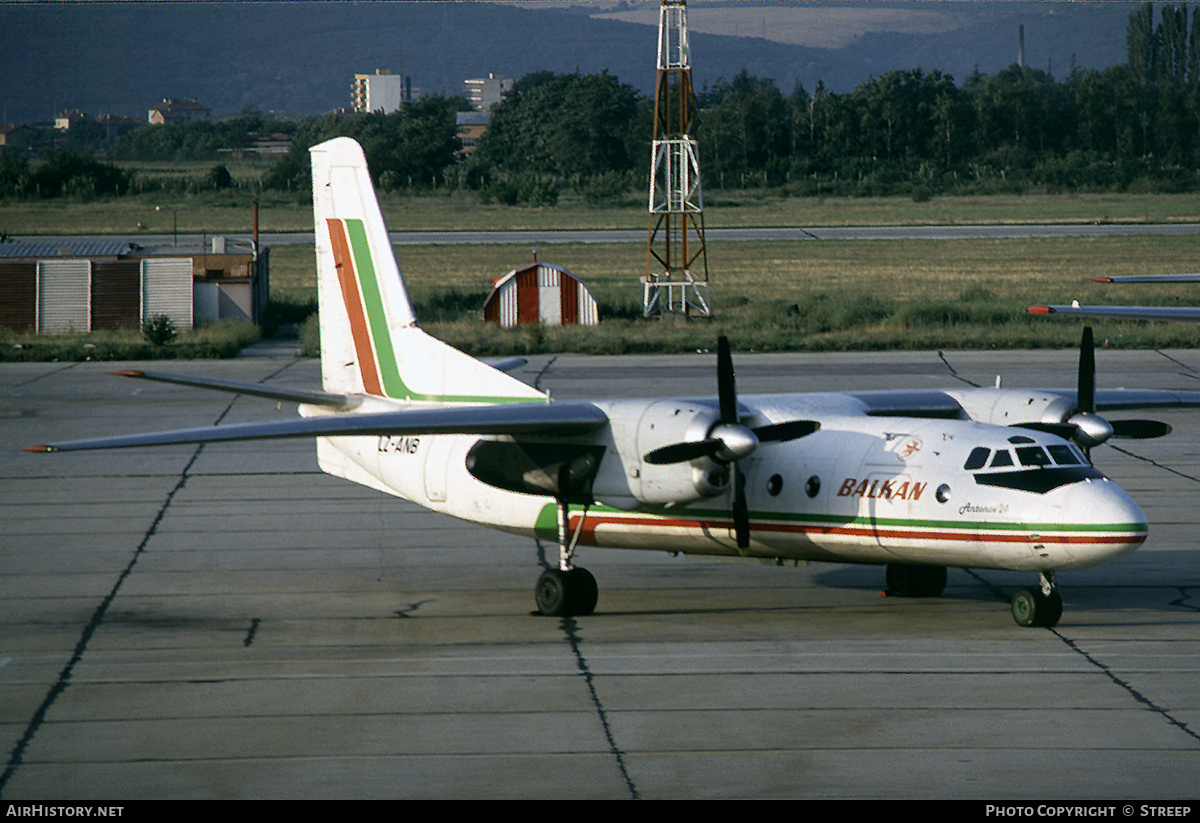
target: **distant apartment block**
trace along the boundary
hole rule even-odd
[[[469,79],[463,82],[463,93],[476,111],[486,112],[499,102],[505,93],[512,89],[514,83],[513,79],[496,74],[489,74],[487,78]]]
[[[406,84],[403,76],[386,69],[377,69],[375,74],[356,74],[352,88],[352,107],[354,111],[366,113],[374,111],[393,112],[398,110],[403,102],[411,99],[411,80]]]
[[[149,110],[148,117],[148,123],[153,124],[180,123],[198,120],[207,120],[211,118],[211,109],[200,104],[196,100],[189,98],[165,98],[159,105]]]

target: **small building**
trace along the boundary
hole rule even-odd
[[[155,125],[160,125],[170,123],[184,123],[196,120],[211,120],[211,109],[202,105],[192,98],[165,98],[159,105],[149,110],[148,115],[148,123]]]
[[[569,325],[596,325],[599,319],[596,301],[585,285],[563,267],[535,261],[531,265],[516,270],[497,280],[484,305],[485,319],[506,328],[524,324],[539,323],[546,326]]]
[[[458,112],[456,116],[457,122],[457,135],[461,148],[458,153],[460,159],[474,152],[479,140],[486,131],[490,116],[488,112],[471,111],[473,112]]]
[[[34,130],[26,124],[0,124],[0,151],[11,151],[15,152],[27,150],[33,146],[36,136]]]
[[[224,238],[214,238],[212,245],[204,248],[145,249],[130,241],[107,240],[31,241],[0,243],[0,326],[21,333],[70,333],[124,327],[137,328],[156,315],[167,315],[180,330],[223,319],[242,319],[259,323],[269,298],[269,250],[230,249]]]

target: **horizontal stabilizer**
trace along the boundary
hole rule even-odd
[[[604,412],[592,404],[581,402],[464,407],[358,414],[332,415],[222,426],[215,426],[71,441],[33,446],[24,450],[38,453],[177,444],[305,437],[444,434],[513,435],[574,435],[594,430],[606,424],[608,419]]]
[[[209,378],[204,378],[134,370],[119,370],[111,373],[116,375],[201,388],[262,397],[279,401],[300,403],[331,408],[346,412],[361,405],[362,399],[355,397],[318,391],[273,387],[262,384],[253,384]]]

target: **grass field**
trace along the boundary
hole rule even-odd
[[[1088,282],[1091,276],[1200,271],[1200,238],[1163,236],[1025,240],[708,242],[713,319],[680,325],[640,319],[645,250],[641,243],[540,245],[539,259],[566,267],[587,284],[601,305],[600,327],[502,330],[484,323],[481,306],[495,279],[530,260],[530,245],[456,246],[401,246],[396,251],[424,327],[473,354],[577,351],[604,353],[686,351],[710,347],[717,334],[727,333],[741,350],[834,350],[904,348],[997,348],[1070,347],[1078,340],[1080,320],[1028,316],[1024,311],[1029,304],[1066,302],[1200,305],[1200,293],[1192,286],[1104,286]],[[1109,195],[937,198],[923,204],[904,199],[798,199],[753,192],[715,192],[706,211],[707,227],[1102,222],[1200,222],[1200,195]],[[9,233],[102,233],[136,237],[139,221],[147,232],[182,231],[248,231],[250,215],[247,197],[228,193],[180,199],[156,211],[147,196],[102,202],[0,204],[0,230]],[[645,207],[592,208],[566,197],[556,208],[534,210],[480,205],[472,196],[460,193],[414,197],[384,196],[384,209],[392,229],[487,229],[636,228],[646,225]],[[272,294],[293,319],[303,316],[316,297],[313,248],[301,245],[272,248]],[[1122,347],[1192,346],[1195,326],[1106,320],[1093,322],[1098,336]],[[299,198],[264,199],[261,217],[262,231],[311,230],[311,208]]]
[[[1200,255],[1200,237],[1107,238],[1075,239],[839,242],[827,241],[708,243],[714,319],[681,325],[640,320],[644,250],[637,244],[558,244],[539,248],[539,259],[566,267],[587,284],[602,307],[599,327],[502,330],[482,322],[482,305],[494,279],[531,260],[527,246],[400,246],[395,250],[425,328],[470,352],[484,354],[580,351],[603,353],[684,351],[710,347],[717,334],[726,333],[744,350],[838,350],[908,348],[1017,348],[1070,347],[1078,341],[1080,320],[1029,316],[1024,310],[1031,304],[1068,302],[1185,305],[1200,303],[1194,285],[1106,286],[1088,281],[1091,276],[1196,270]],[[1194,325],[1103,320],[1093,322],[1098,335],[1121,347],[1192,346],[1195,340]],[[312,246],[288,246],[272,250],[272,291],[300,304],[316,297]]]
[[[1045,223],[1155,223],[1200,221],[1200,194],[1150,195],[1111,195],[1105,194],[944,197],[918,203],[909,198],[796,198],[758,190],[732,191],[706,191],[705,220],[707,228],[875,225],[955,225]],[[238,189],[216,193],[147,194],[86,202],[67,199],[16,202],[0,200],[0,233],[15,236],[70,234],[101,234],[135,238],[140,233],[250,233],[254,192]],[[383,194],[381,202],[389,227],[394,230],[459,230],[641,229],[647,226],[647,207],[643,194],[629,194],[618,206],[594,207],[568,192],[555,207],[533,209],[480,204],[476,195],[466,192],[418,195]],[[311,204],[306,192],[298,195],[260,194],[260,231],[312,231]]]

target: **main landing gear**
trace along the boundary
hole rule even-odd
[[[937,597],[941,595],[947,582],[947,567],[911,564],[889,563],[886,567],[885,579],[886,583],[885,596],[892,597],[917,598]]]
[[[559,559],[557,568],[548,569],[541,574],[535,586],[535,599],[539,613],[548,616],[585,616],[593,613],[598,599],[598,586],[593,575],[583,567],[573,567],[571,562],[587,511],[585,506],[573,535],[568,538],[569,514],[567,503],[558,501],[558,514]]]
[[[1042,572],[1040,576],[1040,587],[1036,589],[1023,588],[1014,595],[1011,607],[1013,617],[1017,624],[1024,627],[1036,627],[1051,628],[1057,624],[1062,614],[1063,605],[1054,580],[1054,572]]]

